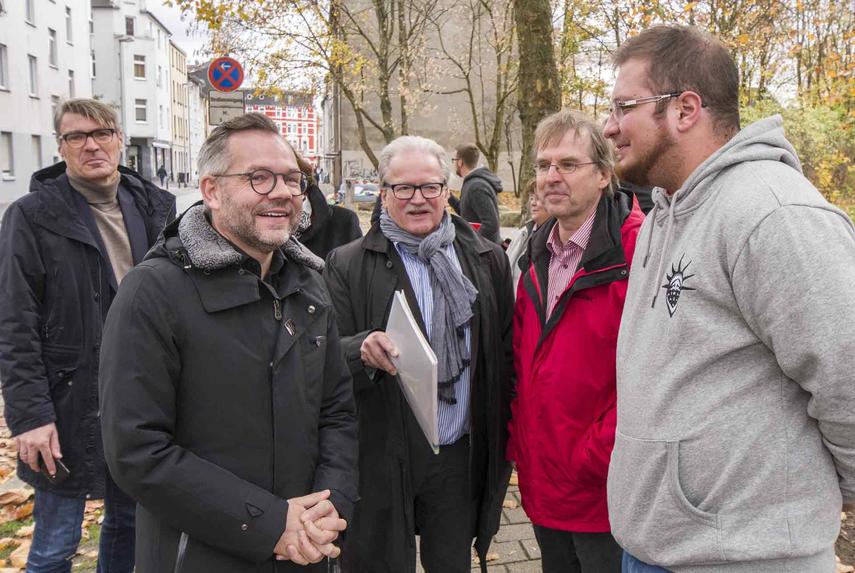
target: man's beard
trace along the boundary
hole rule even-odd
[[[657,131],[656,143],[639,156],[636,161],[625,166],[620,163],[616,164],[616,172],[620,180],[640,186],[664,186],[665,184],[657,174],[651,177],[651,173],[657,167],[662,167],[663,159],[667,152],[677,145],[673,137],[660,127]]]
[[[237,207],[230,204],[231,211],[224,221],[231,234],[246,245],[263,253],[270,253],[283,246],[290,238],[298,222],[299,211],[294,212],[288,217],[289,225],[287,230],[262,232],[257,229],[255,223],[255,213],[264,211],[276,207],[272,206],[260,207],[247,214],[238,214]]]

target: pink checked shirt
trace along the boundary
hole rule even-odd
[[[576,271],[589,242],[596,211],[595,209],[585,221],[570,238],[566,244],[562,246],[559,234],[559,224],[556,222],[551,231],[546,244],[551,254],[548,275],[548,309],[547,318],[551,315],[558,299],[565,290]]]

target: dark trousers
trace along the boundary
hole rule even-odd
[[[415,525],[420,536],[420,561],[426,573],[470,573],[473,537],[472,512],[469,483],[469,435],[465,436],[453,444],[440,447],[439,455],[433,455],[420,431],[410,438],[410,462],[415,505]]]
[[[534,532],[541,551],[543,573],[621,573],[622,550],[610,533],[589,533],[565,531],[534,525]]]

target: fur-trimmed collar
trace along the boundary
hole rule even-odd
[[[188,209],[181,219],[178,226],[178,235],[194,267],[209,271],[217,270],[233,265],[240,264],[244,256],[227,240],[214,229],[207,219],[204,205],[197,205]],[[298,264],[302,264],[319,272],[323,271],[324,261],[318,257],[293,237],[288,240],[280,249],[286,258]]]

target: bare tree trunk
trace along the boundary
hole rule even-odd
[[[550,0],[514,0],[514,9],[517,26],[519,53],[519,98],[518,107],[521,124],[522,138],[521,161],[519,183],[521,189],[522,209],[527,205],[528,199],[525,189],[526,183],[533,177],[531,156],[534,132],[539,120],[561,108],[559,76],[554,54],[551,9]]]

